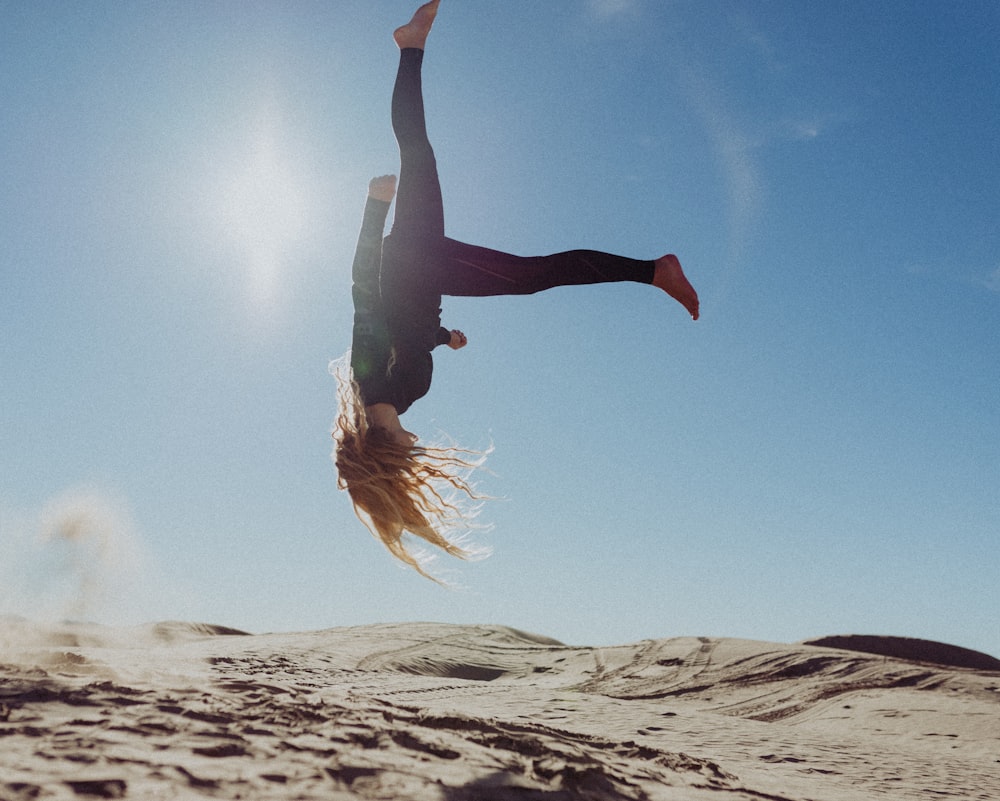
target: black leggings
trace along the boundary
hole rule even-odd
[[[424,50],[408,48],[402,50],[392,97],[392,123],[399,149],[401,163],[393,226],[383,246],[382,274],[384,284],[422,286],[443,295],[464,296],[512,295],[529,294],[559,286],[625,281],[652,283],[655,263],[589,250],[576,250],[544,256],[522,257],[464,243],[445,237],[443,203],[434,153],[427,136],[422,95],[421,69]]]

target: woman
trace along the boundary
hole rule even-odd
[[[399,416],[429,391],[433,366],[431,350],[444,343],[457,350],[468,343],[462,331],[444,329],[440,322],[441,295],[474,296],[530,294],[558,286],[630,281],[655,285],[682,304],[695,320],[699,312],[698,298],[675,256],[669,254],[650,262],[585,249],[537,257],[520,257],[455,241],[445,236],[443,206],[434,153],[427,137],[422,97],[421,70],[425,44],[441,0],[433,0],[419,7],[410,22],[393,32],[401,56],[392,96],[392,123],[400,153],[400,173],[393,226],[387,238],[381,239],[388,210],[396,191],[395,177],[383,176],[371,182],[352,272],[355,313],[350,377],[340,379],[340,411],[334,432],[336,464],[341,488],[347,489],[360,518],[394,555],[427,576],[419,563],[401,542],[406,530],[455,556],[466,558],[471,554],[447,538],[443,531],[467,521],[460,504],[448,499],[442,492],[475,497],[461,475],[477,464],[476,454],[451,448],[430,448],[417,445],[417,437],[403,429]]]

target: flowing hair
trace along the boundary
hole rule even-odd
[[[467,560],[489,556],[489,549],[470,545],[453,532],[463,533],[473,528],[480,502],[485,499],[476,492],[468,479],[471,472],[482,465],[488,452],[478,452],[451,446],[403,445],[394,440],[383,428],[369,425],[357,383],[345,358],[330,365],[338,384],[338,413],[332,433],[334,444],[333,457],[338,474],[338,486],[349,494],[356,514],[373,535],[397,558],[431,580],[444,583],[423,568],[433,557],[425,552],[411,552],[404,543],[403,536],[407,532],[455,557]]]

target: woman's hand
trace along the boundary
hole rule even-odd
[[[449,347],[455,350],[461,349],[469,343],[465,334],[459,330],[451,330],[451,340],[447,343]]]
[[[369,183],[368,193],[371,198],[387,202],[391,202],[395,195],[397,179],[395,175],[385,175],[372,178]]]

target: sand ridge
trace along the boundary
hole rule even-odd
[[[823,646],[690,637],[653,640],[613,647],[578,647],[501,626],[460,626],[429,623],[386,624],[301,633],[250,635],[222,627],[177,623],[130,629],[40,625],[7,620],[0,627],[0,800],[78,798],[425,799],[779,799],[824,801],[927,798],[996,799],[1000,791],[1000,672],[917,661]]]

